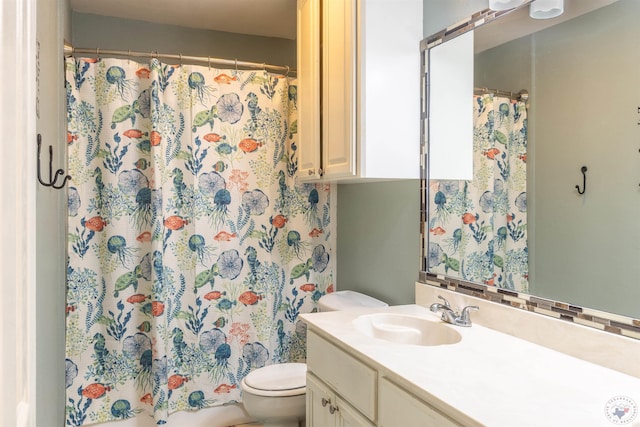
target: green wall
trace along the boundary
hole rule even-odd
[[[62,426],[64,422],[65,398],[65,328],[66,221],[67,191],[54,189],[38,184],[34,177],[33,183],[36,187],[36,230],[33,231],[36,237],[36,292],[34,296],[35,312],[35,324],[28,328],[35,330],[35,348],[29,349],[35,353],[35,389],[30,391],[29,401],[35,404],[35,420],[30,420],[33,426]],[[41,134],[44,147],[52,144],[54,153],[53,166],[66,170],[65,141],[66,116],[64,87],[61,83],[64,79],[62,63],[63,36],[68,33],[68,3],[64,1],[38,0],[36,33],[38,44],[38,114],[34,115],[37,132]],[[46,168],[47,151],[45,147],[42,151],[43,176],[47,175]]]
[[[454,24],[488,7],[489,0],[424,0],[423,8],[424,20],[423,34],[426,37]]]
[[[337,274],[336,285],[339,290],[349,289],[365,293],[382,300],[392,305],[413,303],[414,299],[413,286],[418,277],[419,265],[419,203],[420,197],[418,180],[408,180],[377,183],[351,184],[338,184],[337,223]]]
[[[296,41],[282,38],[266,37],[188,28],[154,23],[72,12],[72,42],[75,47],[108,49],[128,51],[129,50],[146,52],[157,51],[164,53],[223,58],[287,66],[295,68],[296,62]]]
[[[640,317],[640,289],[637,278],[640,274],[640,228],[634,214],[640,210],[638,186],[638,106],[640,55],[638,48],[640,4],[637,0],[621,0],[606,7],[535,34],[532,43],[535,48],[534,81],[535,119],[535,160],[537,168],[534,179],[535,194],[528,193],[528,200],[535,199],[535,246],[529,248],[535,255],[535,262],[529,265],[534,274],[531,291],[537,295],[583,306],[634,317]],[[574,185],[583,183],[580,168],[587,165],[587,189],[584,195],[578,195]]]

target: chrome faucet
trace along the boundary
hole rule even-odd
[[[461,313],[459,313],[453,309],[451,307],[448,301],[442,296],[437,297],[443,300],[444,304],[438,303],[434,303],[430,306],[430,310],[435,313],[435,312],[442,311],[441,318],[445,322],[459,326],[470,327],[472,324],[470,316],[470,310],[479,310],[479,306],[470,306],[464,307]]]

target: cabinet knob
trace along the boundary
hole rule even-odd
[[[331,400],[330,399],[322,398],[321,401],[322,406],[325,407],[326,407],[328,403],[329,405],[331,402]]]
[[[315,174],[315,170],[312,169],[308,171],[308,175],[310,175],[310,176]]]
[[[332,416],[337,410],[338,412],[339,408],[336,406],[330,405],[329,407],[329,411]]]

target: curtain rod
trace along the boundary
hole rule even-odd
[[[267,71],[274,71],[281,72],[287,75],[296,73],[296,69],[292,69],[288,66],[280,66],[262,63],[217,58],[209,57],[205,57],[158,53],[157,51],[149,52],[111,50],[96,48],[77,48],[65,43],[64,46],[64,53],[65,57],[83,54],[94,55],[99,58],[101,55],[108,56],[153,58],[168,60],[174,60],[205,65],[222,65],[237,68],[239,67],[251,69],[261,69]]]
[[[503,90],[484,88],[474,88],[474,94],[479,95],[492,93],[491,94],[502,96],[512,99],[525,102],[529,99],[529,94],[527,90],[523,89],[518,92],[503,91]]]

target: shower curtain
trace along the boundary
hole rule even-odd
[[[445,181],[431,180],[429,184],[429,235],[428,258],[429,268],[432,272],[457,276],[467,280],[522,292],[528,292],[527,204],[526,199],[527,112],[525,103],[489,94],[474,97],[473,181]]]
[[[297,315],[312,311],[321,295],[333,291],[333,243],[329,185],[294,185],[297,162],[296,85],[287,78],[260,71],[221,70],[190,65],[169,65],[154,59],[148,64],[114,59],[67,59],[66,68],[69,167],[72,177],[68,208],[68,266],[66,318],[66,425],[77,426],[139,416],[153,416],[158,424],[165,424],[170,413],[241,401],[240,381],[252,370],[269,364],[305,360],[305,333]]]

